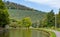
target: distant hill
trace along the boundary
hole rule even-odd
[[[11,8],[9,9],[14,9],[25,10],[30,10],[33,11],[31,10],[39,11],[34,9],[33,9],[20,4],[19,4],[12,2],[6,1],[8,2],[5,2],[8,9]]]
[[[22,5],[11,2],[7,1],[8,2],[5,2],[8,9],[8,10],[10,17],[11,18],[20,20],[25,17],[31,17],[32,21],[42,20],[42,19],[46,17],[46,13],[45,12],[36,10]]]
[[[9,9],[10,18],[16,19],[20,20],[25,17],[31,17],[32,21],[42,20],[46,15],[46,13],[42,12],[33,11],[23,10],[19,10],[13,9]]]

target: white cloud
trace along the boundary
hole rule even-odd
[[[30,2],[34,2],[40,4],[48,5],[55,8],[60,8],[60,0],[24,0]]]

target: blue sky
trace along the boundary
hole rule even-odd
[[[60,6],[60,0],[7,0],[13,2],[24,5],[28,7],[42,11],[48,12],[53,9],[55,13],[58,13]]]

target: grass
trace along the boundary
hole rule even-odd
[[[56,34],[50,30],[49,29],[41,28],[36,28],[37,30],[41,30],[49,33],[49,37],[56,37]],[[34,28],[33,27],[33,29],[34,29]]]
[[[55,29],[58,31],[60,31],[60,28]]]
[[[56,34],[50,30],[48,29],[43,29],[43,30],[48,32],[50,35],[50,37],[56,37]]]
[[[56,37],[56,34],[53,32],[48,30],[44,30],[46,31],[51,35],[48,37]]]
[[[58,28],[54,29],[56,28],[52,29],[53,30],[60,31],[60,28]]]
[[[56,37],[56,34],[50,30],[48,29],[43,29],[43,30],[48,32],[50,35],[50,37]]]
[[[50,35],[50,37],[56,37],[56,34],[53,32],[49,31]]]

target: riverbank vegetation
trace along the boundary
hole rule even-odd
[[[0,27],[5,27],[5,25],[9,24],[9,16],[7,8],[6,9],[4,2],[3,4],[2,0],[0,0]]]

